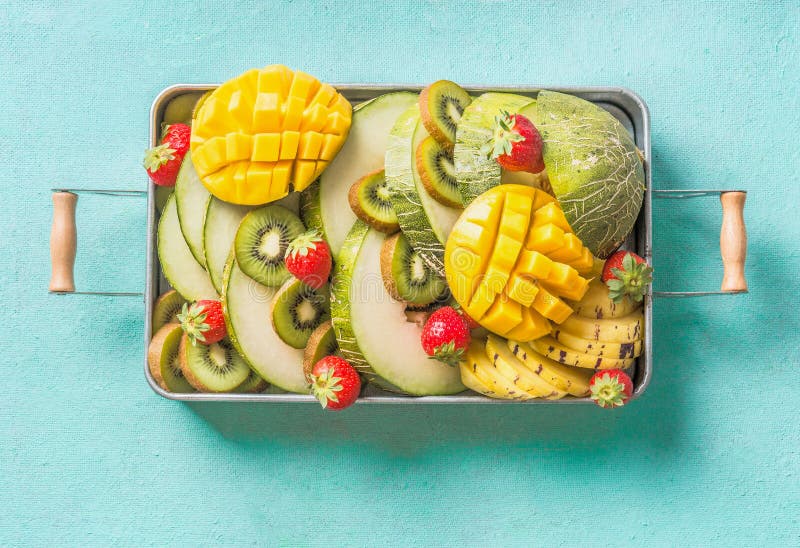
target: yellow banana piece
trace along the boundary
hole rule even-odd
[[[523,362],[515,357],[509,349],[505,339],[489,334],[486,345],[486,354],[490,361],[502,375],[511,380],[517,386],[528,392],[531,396],[549,399],[559,399],[567,395],[567,391],[559,390],[529,369]]]
[[[530,369],[550,384],[557,388],[577,397],[587,396],[589,392],[589,383],[594,371],[589,369],[579,368],[561,364],[544,356],[537,352],[527,343],[510,340],[506,343],[512,353]]]
[[[559,342],[570,349],[580,353],[617,359],[635,358],[641,355],[643,345],[641,339],[630,343],[620,343],[601,341],[595,341],[581,338],[556,328],[552,333],[552,337]]]
[[[599,277],[591,280],[588,289],[583,297],[580,301],[574,301],[569,303],[577,315],[587,318],[594,319],[602,319],[619,318],[630,314],[641,307],[643,303],[637,303],[625,296],[619,303],[616,303],[609,298],[609,292],[608,288]]]
[[[630,343],[642,339],[644,332],[644,321],[642,312],[638,311],[620,318],[606,319],[589,319],[573,314],[558,326],[558,330],[568,333],[587,340],[623,343]]]
[[[459,365],[462,383],[468,388],[476,392],[491,398],[506,399],[514,399],[512,398],[504,398],[502,394],[498,394],[491,388],[481,382],[475,375],[465,361],[461,361]]]
[[[624,369],[629,367],[634,363],[634,358],[626,359],[616,359],[589,355],[577,352],[564,346],[551,337],[544,337],[530,342],[530,346],[539,353],[556,361],[562,364],[599,370],[604,369]]]
[[[494,393],[491,397],[503,399],[528,400],[534,397],[520,388],[516,386],[508,379],[500,374],[497,370],[489,361],[485,354],[485,346],[480,340],[473,340],[468,349],[464,359],[461,363],[471,371],[480,384],[486,387]]]

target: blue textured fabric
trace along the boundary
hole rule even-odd
[[[793,412],[798,408],[800,227],[798,216],[800,97],[800,9],[796,2],[612,2],[589,9],[573,2],[261,2],[3,2],[0,6],[0,145],[3,216],[0,281],[3,309],[0,416],[0,545],[125,545],[148,546],[218,544],[475,545],[800,545],[800,430]],[[183,405],[153,395],[142,374],[143,303],[136,299],[48,295],[50,187],[65,186],[143,189],[146,182],[140,163],[147,140],[149,106],[159,90],[173,83],[221,81],[253,66],[283,62],[334,82],[425,82],[444,77],[471,84],[622,85],[639,92],[651,107],[654,188],[742,187],[750,191],[746,211],[750,242],[747,272],[752,292],[738,297],[658,301],[655,307],[655,377],[644,398],[614,413],[587,406],[360,406],[335,415],[311,405]],[[145,210],[143,200],[88,197],[80,198],[77,282],[82,289],[140,290],[144,279]],[[663,290],[715,288],[721,276],[718,247],[719,203],[712,198],[654,204],[656,288]]]

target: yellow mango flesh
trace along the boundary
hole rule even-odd
[[[256,205],[278,200],[293,190],[302,191],[314,182],[342,147],[350,128],[352,109],[350,103],[330,85],[321,83],[314,77],[281,65],[272,65],[261,69],[253,69],[225,83],[215,90],[199,108],[193,124],[191,143],[192,159],[201,180],[208,190],[219,199],[237,204]]]
[[[523,185],[505,184],[489,190],[470,203],[453,227],[445,246],[445,274],[453,296],[469,315],[489,331],[523,341],[530,341],[549,334],[553,323],[563,322],[573,311],[562,299],[580,300],[588,289],[588,280],[581,275],[590,271],[595,259],[573,233],[557,201],[544,191]]]

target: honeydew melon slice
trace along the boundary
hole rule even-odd
[[[385,235],[369,227],[361,221],[357,221],[344,241],[334,275],[331,293],[331,312],[333,326],[342,355],[371,381],[387,389],[420,396],[454,394],[465,390],[458,369],[430,359],[421,347],[419,327],[406,319],[404,304],[391,298],[385,289],[381,278],[380,255]]]
[[[459,189],[465,205],[487,190],[501,184],[501,168],[495,160],[488,157],[484,148],[493,135],[495,126],[495,118],[502,109],[512,114],[518,112],[524,107],[534,102],[532,98],[514,94],[487,92],[473,100],[465,109],[457,127],[456,142],[454,148],[454,163]]]
[[[444,276],[444,244],[453,226],[463,209],[445,206],[430,196],[424,187],[416,168],[415,153],[420,143],[429,135],[421,121],[418,104],[414,102],[397,120],[391,131],[386,151],[385,170],[386,179],[391,189],[392,203],[397,214],[400,227],[414,249],[429,266],[440,275]]]
[[[224,290],[222,298],[223,308],[228,334],[236,349],[254,371],[268,382],[286,391],[300,393],[308,393],[307,383],[303,370],[303,350],[290,347],[279,338],[272,327],[270,319],[271,304],[278,288],[274,288],[263,286],[244,274],[235,262],[235,254],[231,254],[226,264],[223,282]]]
[[[328,242],[335,259],[338,255],[348,231],[356,219],[349,205],[348,192],[351,185],[357,180],[368,173],[383,168],[387,141],[389,133],[399,115],[417,101],[417,94],[408,92],[394,92],[377,97],[354,110],[350,129],[347,140],[335,158],[321,176],[318,184],[304,196],[303,217],[307,226],[319,229]]]
[[[206,271],[196,260],[190,250],[181,231],[177,211],[175,195],[173,194],[167,201],[161,216],[158,227],[157,242],[158,255],[162,271],[171,286],[187,300],[192,301],[203,299],[217,299],[217,293]]]
[[[194,167],[191,157],[191,153],[187,151],[178,174],[174,191],[181,230],[194,258],[205,268],[207,263],[203,248],[203,230],[206,212],[211,195],[201,182]]]
[[[633,140],[619,121],[599,106],[574,96],[550,91],[540,91],[535,104],[522,108],[521,113],[533,120],[543,138],[543,157],[551,186],[572,229],[585,246],[597,257],[606,258],[618,247],[632,230],[641,207],[645,189],[644,169]]]

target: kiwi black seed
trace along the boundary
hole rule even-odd
[[[289,278],[277,292],[273,298],[271,309],[271,318],[273,327],[278,336],[288,345],[300,349],[305,348],[312,333],[319,325],[330,319],[330,296],[327,284],[320,289],[315,289],[295,278]]]
[[[165,325],[172,322],[178,322],[177,315],[181,310],[183,306],[187,301],[175,290],[170,290],[160,296],[154,304],[152,322],[152,333],[154,334]]]
[[[270,205],[249,212],[240,223],[234,243],[237,264],[246,275],[263,285],[277,287],[284,283],[290,276],[284,264],[284,257],[288,244],[305,230],[304,225],[297,215],[282,206]]]
[[[183,393],[194,392],[194,389],[185,378],[179,365],[179,349],[183,331],[179,323],[168,323],[160,328],[153,336],[148,349],[148,364],[151,375],[162,388],[168,391],[176,393]]]
[[[236,387],[230,392],[237,393],[261,393],[270,385],[255,372],[251,370],[248,376],[243,383]]]
[[[424,186],[429,194],[437,201],[447,206],[459,208],[463,207],[455,174],[452,151],[446,149],[431,137],[427,137],[419,145],[416,151],[416,163],[417,169]]]
[[[398,219],[391,201],[391,190],[385,178],[384,170],[379,170],[366,175],[351,185],[348,197],[351,208],[356,216],[376,230],[386,233],[396,232],[399,228]]]
[[[308,380],[315,364],[325,356],[334,355],[338,350],[338,343],[330,320],[319,325],[312,333],[305,348],[303,362],[303,370]]]
[[[179,355],[181,371],[188,382],[197,390],[209,392],[228,392],[242,384],[247,378],[251,369],[234,348],[229,339],[225,339],[210,345],[199,343],[193,345],[184,333],[180,343]]]
[[[381,269],[383,281],[387,291],[393,298],[414,306],[422,306],[433,302],[447,290],[446,281],[429,267],[418,253],[414,251],[407,239],[401,232],[386,239],[382,245],[381,256]]]
[[[455,143],[457,126],[466,107],[471,103],[472,99],[468,93],[456,83],[448,80],[439,80],[425,88],[420,94],[419,101],[421,119],[429,134],[445,148],[452,149]]]

